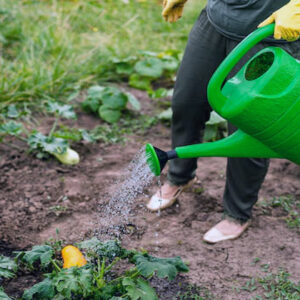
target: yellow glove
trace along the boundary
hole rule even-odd
[[[182,16],[184,4],[188,1],[186,0],[164,0],[163,3],[163,10],[162,15],[165,20],[165,21],[172,22],[176,22]]]
[[[275,12],[257,27],[262,27],[275,22],[274,39],[280,39],[282,38],[288,41],[294,41],[298,39],[300,35],[300,0],[293,0]]]

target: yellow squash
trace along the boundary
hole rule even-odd
[[[68,245],[62,249],[62,257],[64,262],[63,267],[64,268],[69,268],[74,266],[81,267],[87,264],[87,262],[82,253],[79,249],[71,245]]]

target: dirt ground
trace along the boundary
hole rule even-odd
[[[151,254],[163,257],[180,256],[189,263],[190,272],[183,276],[187,281],[209,289],[217,299],[251,299],[251,294],[245,291],[237,293],[233,288],[244,284],[249,278],[265,274],[259,265],[270,264],[269,270],[275,272],[281,267],[291,273],[291,280],[300,281],[300,235],[298,229],[288,229],[284,219],[286,214],[281,208],[265,209],[259,204],[268,199],[284,195],[293,195],[296,199],[300,199],[300,167],[284,160],[272,160],[269,172],[261,190],[258,204],[254,207],[254,215],[251,227],[237,240],[224,242],[214,245],[205,244],[202,240],[203,234],[222,217],[222,196],[225,179],[226,158],[201,158],[198,163],[197,182],[192,189],[182,195],[174,206],[158,214],[148,212],[145,208],[146,199],[158,188],[156,181],[145,191],[145,195],[138,198],[132,208],[133,216],[131,220],[134,229],[123,238],[123,245],[129,248],[146,248]],[[57,228],[60,233],[59,237],[71,243],[93,236],[95,221],[98,217],[97,208],[100,203],[107,200],[105,196],[109,188],[113,187],[134,155],[148,141],[163,149],[170,149],[170,128],[160,123],[145,134],[129,136],[126,144],[107,145],[78,143],[73,146],[81,156],[81,164],[74,166],[63,166],[55,160],[42,161],[28,155],[25,151],[12,150],[1,143],[0,150],[0,254],[8,254],[13,250],[27,248],[34,244],[39,244],[55,236]],[[90,128],[100,123],[98,118],[81,113],[75,126]],[[143,92],[135,92],[142,103],[144,112],[153,114],[157,107]],[[50,125],[52,120],[47,118],[42,126]],[[259,264],[253,265],[254,258],[260,258]]]

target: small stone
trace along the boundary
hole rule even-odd
[[[30,206],[29,209],[28,209],[30,213],[35,213],[36,212],[36,208],[34,206]]]

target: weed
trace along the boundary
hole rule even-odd
[[[184,293],[180,292],[177,294],[176,299],[179,300],[213,300],[214,298],[213,294],[206,288],[205,287],[201,287],[194,285],[188,285],[187,289]]]
[[[270,207],[273,208],[280,207],[288,214],[284,218],[288,227],[291,228],[300,228],[300,215],[299,217],[300,209],[300,201],[293,196],[291,195],[287,195],[285,196],[281,196],[272,198],[261,203],[261,207],[266,208]]]
[[[245,286],[241,287],[242,290],[248,291],[252,293],[253,291],[257,291],[257,295],[251,298],[253,300],[274,299],[285,300],[283,299],[295,300],[299,300],[300,286],[300,282],[296,283],[289,280],[290,274],[283,270],[279,270],[276,274],[269,274],[264,277],[253,278],[247,282]]]

